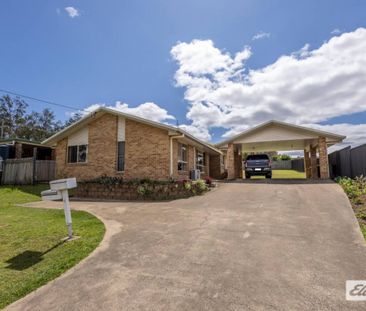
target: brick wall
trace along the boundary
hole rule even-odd
[[[118,174],[116,170],[117,146],[117,116],[106,114],[89,124],[88,153],[87,163],[67,163],[67,145],[68,139],[66,138],[58,142],[56,148],[56,174],[58,178],[67,177],[75,177],[79,179],[88,179],[98,177],[102,175],[117,176]]]
[[[169,146],[169,138],[167,130],[162,129],[141,123],[126,119],[126,130],[125,159],[125,169],[124,178],[136,178],[167,179],[169,178],[170,149]]]
[[[236,177],[236,173],[235,166],[236,168],[235,161],[235,148],[233,144],[229,142],[228,146],[227,155],[227,160],[226,158],[227,163],[228,179],[235,179]]]
[[[177,184],[176,183],[172,184],[149,186],[149,193],[146,195],[139,194],[138,189],[138,185],[117,184],[108,185],[104,184],[88,183],[80,182],[74,192],[75,197],[80,198],[112,200],[167,200],[190,197],[196,194],[185,188],[183,183]]]
[[[210,169],[210,176],[216,179],[221,179],[222,177],[224,172],[224,168],[221,164],[221,162],[220,155],[211,155],[210,158],[210,165],[209,163]]]
[[[202,178],[209,177],[210,175],[210,157],[208,153],[205,153],[205,170],[204,174],[201,175]]]
[[[320,173],[320,178],[323,179],[328,179],[329,177],[329,169],[328,156],[327,149],[326,138],[324,137],[319,137],[318,142],[319,157]]]

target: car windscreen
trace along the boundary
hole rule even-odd
[[[264,154],[257,154],[255,155],[248,155],[247,160],[269,160],[269,159],[268,155]]]

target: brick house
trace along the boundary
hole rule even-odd
[[[224,171],[222,152],[210,144],[202,141],[176,127],[163,124],[102,107],[44,141],[43,145],[55,148],[56,162],[56,177],[75,177],[79,179],[87,179],[99,177],[103,175],[122,177],[128,179],[138,178],[163,179],[173,178],[178,179],[188,179],[192,170],[197,169],[201,171],[201,176],[212,176],[219,179]]]

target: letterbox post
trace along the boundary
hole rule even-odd
[[[76,188],[77,186],[76,178],[68,178],[66,179],[62,179],[58,180],[50,181],[50,190],[42,191],[42,196],[43,200],[57,200],[62,199],[63,201],[65,220],[67,226],[68,236],[69,240],[73,238],[72,222],[70,204],[69,200],[68,189]]]
[[[64,208],[65,219],[67,227],[68,233],[68,237],[71,239],[73,236],[72,226],[72,222],[70,206],[69,201],[68,190],[62,190],[61,192],[63,200]]]

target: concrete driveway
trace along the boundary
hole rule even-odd
[[[278,183],[233,183],[221,184],[219,188],[204,196],[163,203],[72,202],[73,207],[89,211],[100,217],[106,223],[107,233],[103,242],[91,256],[59,278],[10,306],[10,310],[243,310],[366,310],[365,302],[345,302],[345,281],[349,279],[358,280],[366,279],[366,247],[347,198],[337,184]],[[40,202],[32,205],[47,207],[50,203]],[[57,202],[52,202],[53,208],[61,205]]]

